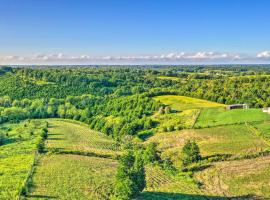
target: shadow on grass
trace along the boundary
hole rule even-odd
[[[173,193],[157,192],[144,192],[135,199],[137,200],[154,200],[152,199],[159,200],[257,200],[261,199],[260,200],[264,199],[264,198],[249,194],[250,195],[246,195],[231,197],[213,196],[202,195],[190,194]]]
[[[65,140],[62,138],[50,137],[49,136],[47,140]]]
[[[64,134],[51,133],[49,133],[49,136],[57,136],[62,135]]]
[[[21,139],[9,138],[5,138],[2,145],[0,145],[1,146],[2,146],[14,143],[18,141],[22,141],[22,139],[20,140]]]
[[[27,195],[26,197],[29,199],[33,199],[31,198],[36,199],[59,199],[59,198],[55,196],[43,195]]]

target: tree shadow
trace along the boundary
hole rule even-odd
[[[21,140],[14,138],[5,138],[3,142],[4,143],[0,145],[1,146],[2,146],[14,143],[18,141],[22,141]]]
[[[159,200],[259,200],[266,199],[252,194],[239,196],[230,197],[214,196],[201,195],[191,194],[172,193],[160,192],[143,192],[135,199],[138,200],[154,200],[152,199]]]
[[[30,198],[39,199],[57,199],[59,198],[55,196],[43,195],[26,195],[27,198],[32,199]]]
[[[62,138],[50,137],[49,136],[47,140],[65,140]]]

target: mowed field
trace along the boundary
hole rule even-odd
[[[204,170],[195,173],[195,178],[203,183],[203,188],[206,193],[214,195],[237,196],[244,196],[248,194],[251,196],[247,199],[257,199],[254,197],[258,197],[258,199],[270,199],[270,156],[251,159],[242,160],[234,161],[229,161],[216,163],[210,167]]]
[[[103,155],[110,155],[114,156],[118,153],[119,147],[114,140],[101,133],[96,131],[90,130],[88,126],[82,123],[70,120],[56,119],[52,120],[52,119],[48,121],[50,125],[49,127],[50,133],[47,141],[47,146],[48,150],[72,151],[85,152],[95,153]]]
[[[90,130],[87,126],[69,121],[63,120],[54,120],[52,119],[47,121],[49,122],[49,133],[46,147],[53,153],[48,153],[40,156],[33,175],[32,182],[32,187],[30,187],[30,192],[27,196],[27,199],[52,199],[109,199],[108,195],[111,191],[116,170],[117,165],[117,161],[109,158],[101,158],[106,154],[118,153],[114,141],[99,133]],[[84,155],[84,153],[89,152],[94,152],[102,157],[88,156]]]
[[[263,113],[261,109],[242,109],[226,110],[223,108],[209,108],[207,109],[202,109],[199,117],[195,125],[195,127],[199,128],[202,127],[208,127],[215,126],[232,124],[236,124],[248,122],[258,122],[270,120],[270,115],[266,113]]]

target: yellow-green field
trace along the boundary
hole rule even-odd
[[[54,149],[58,149],[68,151],[92,152],[107,155],[115,155],[119,147],[118,146],[115,141],[109,138],[103,134],[89,129],[87,125],[69,120],[53,119],[47,121],[50,123],[50,133],[48,139],[47,146],[48,150]]]
[[[206,169],[202,171],[195,173],[196,179],[204,184],[203,186],[204,192],[213,195],[240,196],[243,196],[249,194],[250,198],[247,199],[257,199],[250,197],[253,196],[262,197],[258,199],[269,199],[270,195],[270,156],[267,157],[262,157],[254,159],[250,159],[237,161],[221,162],[217,163]]]
[[[166,95],[162,96],[157,96],[153,98],[157,101],[159,101],[164,104],[167,105],[171,106],[171,108],[179,111],[191,109],[209,108],[214,107],[224,107],[225,109],[225,105],[224,104],[220,104],[218,103],[205,100],[194,98],[184,96],[170,95]]]
[[[81,154],[88,152],[93,152],[101,156],[108,155],[116,155],[118,148],[113,140],[108,138],[100,133],[90,130],[86,125],[79,123],[75,123],[68,120],[49,119],[49,133],[46,145],[48,151],[58,150],[56,154],[47,154],[39,156],[39,161],[35,169],[32,186],[28,195],[27,198],[32,199],[37,199],[41,198],[46,199],[54,198],[59,199],[108,199],[117,165],[116,161],[111,159],[82,155]],[[64,155],[60,153],[64,151]]]
[[[178,81],[181,79],[179,77],[175,77],[163,76],[158,76],[160,77],[156,77],[160,79],[167,80]]]
[[[38,131],[40,123],[35,123],[33,120],[31,123],[27,122],[23,122],[19,124],[4,124],[0,126],[0,131],[6,135],[6,138],[3,145],[0,146],[0,199],[9,200],[18,199],[20,193],[25,183],[34,161],[38,140]]]
[[[197,109],[191,109],[189,110],[184,110],[183,112],[166,114],[161,115],[157,113],[152,117],[155,121],[159,122],[158,129],[160,131],[162,131],[163,127],[167,127],[172,126],[176,128],[177,130],[177,127],[186,128],[184,129],[190,128],[193,126],[198,116],[200,111]]]
[[[27,197],[29,199],[79,199],[85,200],[100,199],[108,199],[112,188],[113,180],[117,165],[115,160],[100,158],[76,155],[67,155],[45,155],[40,157],[33,177],[33,184],[30,193]]]

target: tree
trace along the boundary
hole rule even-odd
[[[157,144],[155,143],[150,143],[146,148],[143,155],[145,163],[152,163],[156,161],[160,160],[160,158],[157,151]]]
[[[185,144],[182,150],[182,161],[184,166],[186,166],[194,162],[198,162],[201,158],[199,147],[195,141],[188,140]]]
[[[135,196],[144,189],[146,185],[145,178],[145,173],[144,164],[142,156],[142,152],[133,150],[134,149],[127,149],[123,156],[121,157],[119,161],[119,165],[117,170],[115,186],[113,199],[122,200],[128,200]]]

